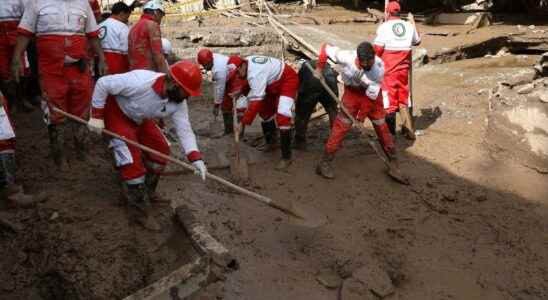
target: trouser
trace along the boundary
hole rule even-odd
[[[304,93],[300,94],[296,106],[295,130],[296,130],[295,136],[296,142],[305,142],[308,125],[311,115],[319,101],[329,117],[330,127],[333,125],[337,114],[337,103],[330,96],[327,92],[321,92],[309,94]],[[338,89],[333,89],[337,94]]]
[[[400,105],[404,105],[409,107],[413,106],[409,99],[409,70],[406,68],[397,70],[385,75],[383,89],[383,102],[384,108],[387,113],[393,113],[399,110]]]
[[[104,53],[105,59],[108,69],[108,71],[109,75],[125,73],[129,71],[129,62],[127,56],[119,53],[105,51]]]
[[[64,111],[84,119],[88,119],[91,101],[92,85],[92,79],[88,66],[82,71],[77,64],[65,65],[60,74],[54,74],[42,72],[40,79],[40,83],[42,90],[42,96],[48,107],[48,120],[50,124],[58,124],[64,122],[64,116],[52,110],[52,107],[56,107]]]
[[[8,112],[8,107],[4,98],[3,105],[3,110],[0,110],[0,155],[14,155],[15,151],[15,135],[14,131]],[[15,165],[6,165],[9,163],[13,163],[15,160],[0,160],[2,170],[0,170],[0,188],[2,188],[9,184],[15,183]]]
[[[384,118],[385,114],[382,104],[382,98],[381,94],[376,100],[372,100],[365,96],[365,90],[346,86],[345,88],[342,100],[342,104],[351,115],[359,120],[363,120],[366,116],[370,119],[384,151],[388,156],[392,156],[395,152],[395,146]],[[352,126],[352,121],[347,117],[343,111],[340,111],[336,119],[325,147],[326,154],[334,155],[340,147],[345,136]]]
[[[170,149],[168,142],[155,121],[148,119],[138,124],[125,115],[113,97],[109,97],[105,106],[104,118],[106,129],[146,146],[166,155],[169,155]],[[149,172],[158,174],[163,170],[167,162],[165,159],[149,153],[144,153],[138,148],[128,144],[121,140],[115,138],[110,141],[109,148],[112,149],[116,166],[120,173],[122,179],[128,184],[137,184],[144,183],[146,173]]]

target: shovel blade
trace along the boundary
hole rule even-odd
[[[235,157],[232,161],[230,167],[230,171],[232,176],[235,181],[240,182],[245,182],[249,180],[249,173],[248,162],[247,158],[243,155],[239,154],[241,155]]]
[[[305,206],[297,202],[292,201],[290,205],[290,209],[293,214],[290,214],[289,217],[290,222],[296,225],[311,228],[316,228],[322,226],[327,223],[327,217],[323,214],[314,208],[313,207]]]

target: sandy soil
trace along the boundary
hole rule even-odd
[[[337,179],[329,181],[314,175],[314,168],[328,134],[327,121],[318,122],[310,130],[310,146],[307,152],[294,152],[295,161],[287,174],[274,171],[280,153],[262,154],[248,146],[249,155],[256,158],[251,168],[253,178],[248,188],[281,201],[295,201],[315,208],[328,216],[328,224],[315,230],[293,225],[280,213],[241,195],[235,194],[216,184],[204,184],[194,175],[168,176],[159,184],[161,193],[179,203],[183,201],[198,209],[198,217],[212,234],[232,251],[239,261],[240,269],[226,276],[226,281],[211,285],[194,299],[380,299],[373,294],[383,288],[391,293],[385,299],[548,299],[548,188],[546,177],[508,157],[495,154],[487,120],[489,115],[487,95],[478,91],[494,87],[498,81],[512,78],[530,69],[536,58],[522,55],[497,58],[483,58],[422,67],[414,72],[417,127],[424,132],[414,144],[398,137],[397,142],[403,157],[402,169],[413,178],[411,187],[399,185],[386,176],[383,166],[356,131],[351,132],[335,161]],[[31,192],[45,191],[50,198],[35,209],[1,211],[2,215],[23,226],[25,230],[15,233],[0,228],[0,270],[0,295],[1,299],[103,299],[120,298],[155,280],[188,258],[179,250],[189,246],[181,243],[181,234],[171,224],[171,208],[158,208],[158,215],[167,230],[161,234],[144,233],[127,222],[123,207],[118,206],[119,189],[106,152],[96,138],[92,158],[87,162],[71,161],[72,170],[66,174],[56,172],[47,156],[47,134],[38,114],[17,115],[19,178]],[[216,152],[231,153],[230,138],[210,139],[205,133],[211,118],[210,99],[193,99],[190,103],[192,121],[209,163]],[[314,44],[326,39],[349,48],[374,33],[375,26],[350,23],[314,26],[318,31],[307,36]],[[495,26],[470,34],[445,38],[425,36],[423,47],[432,51],[509,32],[514,26]],[[464,27],[422,28],[423,32],[436,31],[465,32]],[[228,170],[213,170],[214,174],[229,177]],[[256,123],[247,140],[259,134]],[[319,284],[327,276],[333,284]]]

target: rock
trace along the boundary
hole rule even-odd
[[[205,47],[241,47],[245,45],[241,40],[241,34],[229,33],[225,32],[221,34],[212,34],[205,37],[203,42]]]
[[[413,55],[412,59],[413,63],[413,67],[417,68],[422,66],[427,63],[428,58],[427,53],[428,55],[428,51],[427,50],[423,48],[420,48],[413,51]]]
[[[527,27],[531,30],[533,30],[537,27],[535,25],[531,25]]]
[[[381,298],[387,297],[395,292],[395,290],[391,280],[388,275],[379,265],[373,263],[356,270],[353,274],[353,277],[364,284],[376,295]]]
[[[539,96],[539,100],[544,103],[548,103],[548,89],[542,89],[544,90],[537,91],[535,94]]]
[[[50,220],[51,221],[52,221],[58,218],[59,217],[59,213],[57,212],[55,212],[51,215]]]
[[[339,296],[339,300],[377,300],[377,297],[370,292],[366,285],[354,278],[350,278],[345,280],[342,286]]]
[[[532,92],[533,92],[534,88],[534,84],[530,83],[531,84],[527,84],[519,88],[517,92],[519,93],[517,94],[528,94]]]
[[[340,287],[342,283],[342,280],[337,273],[330,269],[326,269],[326,270],[319,271],[321,272],[316,276],[316,279],[320,284],[329,289],[335,289]]]

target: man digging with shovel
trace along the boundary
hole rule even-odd
[[[207,170],[197,146],[196,140],[188,116],[187,97],[201,95],[201,87],[202,79],[199,67],[189,61],[182,60],[171,66],[168,74],[144,70],[135,70],[127,73],[102,77],[96,84],[92,100],[91,116],[88,126],[91,131],[98,132],[105,128],[115,133],[166,155],[170,153],[169,144],[154,120],[170,117],[185,155],[192,164],[201,178],[205,181]],[[151,230],[160,230],[160,226],[150,214],[150,203],[161,200],[155,193],[160,175],[168,160],[148,153],[143,154],[140,149],[117,138],[112,138],[109,145],[113,152],[116,165],[123,181],[124,189],[128,202],[132,219]]]
[[[318,63],[315,72],[316,78],[321,78],[322,71],[329,58],[341,67],[340,74],[344,83],[344,93],[342,97],[342,105],[351,116],[349,116],[341,109],[338,114],[325,147],[325,151],[316,169],[317,174],[328,179],[333,179],[335,176],[331,167],[331,163],[345,136],[352,126],[352,119],[356,118],[358,122],[363,122],[367,116],[371,121],[384,151],[388,158],[389,175],[400,182],[407,182],[406,178],[401,174],[397,161],[397,151],[385,120],[385,113],[382,100],[381,85],[384,75],[384,66],[382,60],[376,56],[372,44],[368,42],[362,42],[358,46],[356,51],[343,51],[331,45],[323,44],[320,50]]]

